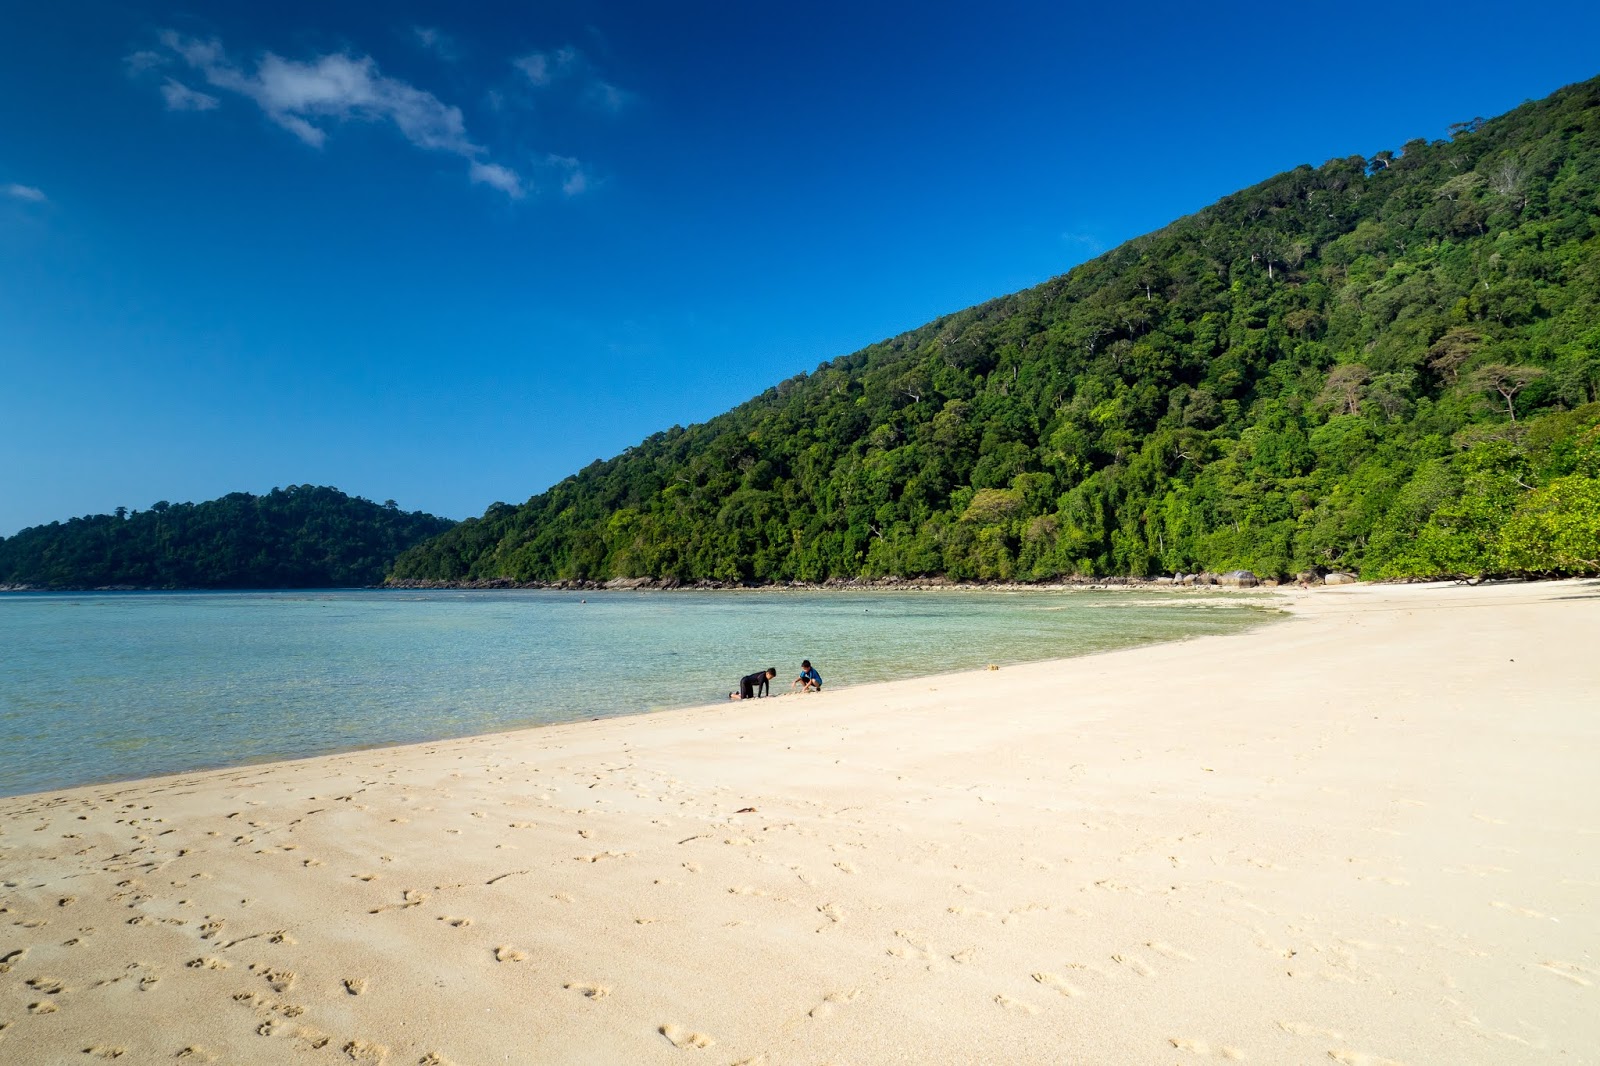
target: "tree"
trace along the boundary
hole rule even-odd
[[[1509,418],[1513,422],[1517,421],[1514,397],[1530,384],[1546,376],[1547,372],[1539,367],[1495,363],[1480,368],[1469,375],[1469,383],[1483,391],[1498,394],[1505,402]]]
[[[1342,406],[1346,414],[1359,414],[1361,400],[1365,391],[1364,387],[1371,377],[1369,369],[1361,364],[1345,364],[1334,367],[1317,399],[1321,403],[1329,403]]]
[[[1472,329],[1465,327],[1452,327],[1428,349],[1428,366],[1442,376],[1446,376],[1453,383],[1459,380],[1460,369],[1472,356],[1482,343],[1482,336]]]

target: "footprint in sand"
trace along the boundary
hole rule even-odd
[[[528,957],[527,953],[507,946],[499,946],[494,949],[494,957],[497,962],[518,962],[525,961]]]
[[[1141,977],[1151,977],[1156,976],[1156,971],[1141,960],[1134,956],[1126,956],[1119,954],[1115,954],[1110,957],[1117,963],[1127,966]]]
[[[1189,962],[1195,962],[1195,957],[1163,941],[1146,942],[1147,947],[1159,954],[1173,960]]]
[[[429,897],[427,893],[409,889],[402,892],[402,901],[398,903],[387,904],[368,910],[371,915],[397,909],[407,909],[420,906],[427,901]]]
[[[1245,1057],[1242,1051],[1230,1046],[1220,1046],[1214,1049],[1204,1040],[1188,1038],[1169,1038],[1169,1043],[1176,1049],[1203,1056],[1208,1056],[1214,1053],[1222,1058],[1233,1061],[1242,1061]]]
[[[825,916],[832,923],[839,923],[843,921],[844,915],[843,911],[836,903],[830,902],[826,902],[816,908],[818,912]]]
[[[418,1066],[455,1066],[454,1062],[446,1058],[438,1052],[428,1052],[418,1061]]]
[[[256,973],[266,981],[273,991],[281,994],[287,992],[294,984],[297,974],[292,971],[274,969],[261,964],[250,964],[250,971]]]
[[[611,987],[601,984],[594,984],[578,982],[567,982],[562,988],[577,992],[581,995],[592,1000],[598,1000],[607,997],[611,992]]]
[[[189,961],[185,964],[187,968],[196,969],[225,970],[229,968],[230,964],[223,960],[214,957],[202,956]]]
[[[1042,971],[1031,974],[1034,981],[1056,991],[1065,997],[1075,997],[1082,994],[1081,990],[1057,974],[1046,971]]]
[[[1328,1056],[1331,1060],[1343,1066],[1405,1066],[1396,1060],[1345,1049],[1329,1049]]]
[[[120,1058],[127,1053],[127,1049],[120,1046],[109,1046],[95,1045],[83,1049],[83,1054],[103,1059],[115,1059]]]
[[[1577,964],[1555,960],[1546,960],[1540,963],[1539,967],[1580,986],[1587,987],[1591,986],[1593,982],[1587,978],[1599,976],[1594,970],[1590,970]]]
[[[839,1004],[854,1002],[862,993],[861,989],[850,989],[828,993],[818,1005],[808,1012],[808,1016],[814,1019],[821,1020],[831,1015]]]
[[[42,1015],[56,1012],[59,1008],[54,1004],[47,1001],[38,1001],[28,1005],[27,1009],[31,1014],[38,1015]]]
[[[1033,1004],[998,993],[994,998],[995,1003],[1005,1009],[1029,1015],[1035,1015],[1039,1013],[1039,1008]]]
[[[175,1058],[182,1061],[211,1062],[219,1062],[219,1055],[199,1045],[189,1045],[177,1052]]]
[[[442,921],[454,928],[463,928],[470,927],[473,923],[473,919],[469,917],[446,916],[440,916],[437,920]]]
[[[705,1049],[716,1042],[709,1036],[702,1033],[686,1030],[676,1025],[670,1024],[664,1024],[658,1028],[658,1032],[677,1048],[682,1049]]]
[[[25,983],[30,988],[47,995],[56,995],[66,990],[61,981],[52,977],[42,976],[28,979]]]
[[[384,1046],[359,1040],[351,1040],[344,1045],[341,1050],[353,1062],[365,1064],[382,1064],[388,1055],[388,1048]]]
[[[950,955],[951,960],[959,964],[965,964],[971,962],[976,954],[976,947],[970,947],[958,951]]]
[[[915,935],[903,930],[896,930],[894,935],[904,943],[889,946],[886,953],[897,958],[915,961],[932,961],[934,957],[933,953],[925,942],[921,942]]]
[[[347,978],[342,981],[342,985],[347,993],[352,996],[359,996],[365,992],[367,985],[367,981],[362,978]]]

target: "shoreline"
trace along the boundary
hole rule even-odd
[[[1600,628],[1600,582],[1359,587],[1275,596],[1292,617],[1245,631],[1010,667],[835,689],[814,697],[704,706],[0,798],[0,1055],[49,1062],[91,1055],[268,1063],[296,1054],[325,1062],[903,1062],[1173,1061],[1506,1062],[1583,1061],[1600,1039],[1600,796],[1591,781],[1600,742],[1589,657]]]
[[[170,777],[227,771],[241,768],[293,763],[348,754],[394,750],[488,736],[513,736],[520,733],[594,721],[628,720],[695,708],[722,705],[695,699],[598,715],[585,712],[578,716],[547,721],[529,721],[481,732],[443,734],[426,738],[379,741],[349,746],[334,743],[299,754],[270,755],[242,761],[195,765],[146,775],[102,777],[22,792],[0,791],[0,800],[64,792],[73,789],[142,784]],[[1248,626],[1246,631],[1287,622],[1291,613],[1273,599],[1275,591],[1215,587],[1181,588],[1082,588],[1056,589],[1034,586],[995,588],[980,586],[930,587],[927,591],[938,593],[1014,592],[1040,595],[1055,591],[1153,592],[1167,594],[1222,596],[1260,613],[1261,619]],[[914,684],[976,669],[971,667],[879,680],[832,683],[827,690],[830,695],[853,691],[869,684]],[[225,595],[388,591],[381,588],[353,589],[265,590],[143,590],[152,592],[178,591]],[[1105,652],[1087,651],[1072,655],[1017,659],[998,657],[990,667],[1009,668],[1037,663],[1064,662]],[[895,588],[851,589],[786,588],[729,590],[682,589],[674,591],[732,591],[800,593],[809,592],[898,592]],[[1149,638],[1116,650],[1131,650],[1196,639],[1205,635],[1186,635],[1175,637]],[[776,693],[770,698],[789,697],[791,693]],[[1284,590],[1282,596],[1291,596],[1294,590]]]

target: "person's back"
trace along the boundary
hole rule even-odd
[[[765,670],[747,675],[740,679],[738,693],[730,693],[730,699],[747,699],[768,696],[770,681],[777,673],[776,668],[770,667]]]

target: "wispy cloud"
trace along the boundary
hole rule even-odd
[[[125,57],[124,62],[130,76],[136,76],[158,68],[169,62],[169,57],[161,53],[148,50],[139,50]]]
[[[11,198],[32,203],[44,203],[49,199],[44,192],[36,187],[15,183],[11,183],[0,186],[0,192]]]
[[[160,89],[169,111],[206,111],[216,109],[221,101],[216,97],[193,89],[179,82],[175,78],[168,77]]]
[[[534,87],[543,88],[565,79],[572,79],[581,86],[579,94],[584,102],[597,109],[613,113],[621,110],[631,97],[626,91],[599,76],[586,56],[574,47],[567,45],[553,50],[532,52],[514,59],[512,63]]]
[[[575,49],[569,46],[549,51],[536,51],[512,60],[513,65],[525,75],[531,84],[540,87],[546,86],[558,79],[575,72],[581,64],[581,57]]]
[[[560,174],[562,192],[569,197],[579,195],[588,189],[590,181],[588,174],[580,160],[571,157],[554,154],[548,154],[545,160],[546,164],[556,170]]]
[[[315,148],[326,144],[330,124],[359,121],[391,124],[409,143],[421,149],[454,154],[470,161],[469,178],[512,195],[520,195],[520,181],[511,169],[485,160],[488,151],[469,137],[461,110],[406,82],[382,74],[373,58],[340,52],[317,56],[307,61],[291,60],[271,52],[262,53],[252,72],[231,59],[219,40],[192,38],[168,30],[159,37],[163,46],[212,88],[241,96],[255,103],[267,118]],[[177,110],[210,110],[220,101],[171,79],[161,88],[170,108]]]
[[[524,192],[521,180],[515,172],[508,168],[498,164],[473,162],[469,170],[469,177],[472,182],[486,185],[498,189],[514,199],[523,198]]]
[[[412,27],[412,34],[417,43],[440,59],[449,62],[455,62],[460,59],[460,51],[454,39],[437,28],[417,25]]]

